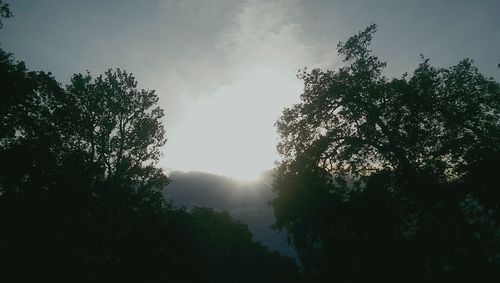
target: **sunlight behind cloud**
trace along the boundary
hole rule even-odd
[[[209,90],[201,89],[205,95],[184,95],[182,104],[186,105],[182,120],[172,129],[166,148],[166,168],[187,171],[203,171],[232,177],[242,180],[251,180],[257,178],[261,172],[273,168],[274,161],[278,159],[275,147],[277,143],[277,135],[273,124],[279,117],[283,109],[297,100],[303,84],[296,77],[296,72],[306,61],[307,47],[300,42],[300,27],[294,23],[292,19],[296,12],[295,1],[248,1],[232,19],[233,24],[219,34],[214,48],[221,56],[218,64],[211,75],[219,84]]]
[[[300,83],[293,77],[286,77],[272,70],[261,70],[254,73],[252,77],[242,78],[230,85],[222,86],[215,91],[214,95],[193,103],[176,136],[169,141],[171,148],[183,148],[183,159],[178,161],[175,165],[177,170],[198,170],[232,177],[242,180],[251,180],[257,178],[262,171],[272,168],[277,156],[274,146],[277,140],[273,122],[278,118],[282,109],[278,105],[284,105],[294,95],[282,95],[296,93],[300,87]]]

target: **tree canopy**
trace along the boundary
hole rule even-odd
[[[11,54],[0,49],[0,252],[1,278],[18,281],[147,282],[359,282],[465,282],[490,279],[494,282],[500,281],[500,198],[498,169],[500,162],[500,83],[480,73],[472,60],[466,59],[449,68],[434,67],[424,55],[413,73],[390,79],[383,73],[387,64],[373,54],[370,45],[377,26],[373,24],[336,47],[344,62],[337,70],[303,69],[297,76],[305,83],[300,102],[285,110],[276,124],[280,139],[277,149],[283,158],[277,164],[273,189],[278,195],[272,203],[276,217],[275,229],[286,231],[300,258],[301,271],[292,258],[284,257],[255,241],[246,225],[233,219],[228,213],[200,207],[190,210],[175,207],[161,195],[170,180],[158,165],[162,147],[166,142],[163,110],[158,106],[159,98],[154,90],[141,89],[134,75],[122,69],[110,69],[95,77],[89,72],[73,75],[68,85],[62,86],[50,72],[31,71]],[[9,5],[0,0],[0,29],[4,20],[12,16]]]
[[[369,48],[377,25],[373,24],[337,46],[345,65],[337,70],[305,69],[298,74],[305,84],[300,102],[285,110],[276,124],[281,139],[277,149],[284,159],[278,164],[274,189],[279,195],[273,203],[277,220],[274,227],[288,231],[290,240],[297,249],[305,269],[312,279],[323,282],[328,278],[338,278],[340,282],[361,282],[375,278],[398,281],[407,280],[423,281],[468,278],[492,273],[500,264],[498,213],[499,195],[494,185],[496,176],[488,166],[498,166],[500,147],[500,84],[481,74],[469,58],[450,68],[435,68],[424,57],[413,74],[391,79],[384,75],[385,64]]]
[[[103,167],[103,177],[111,178],[115,176],[128,176],[128,183],[133,180],[137,182],[141,181],[146,182],[150,180],[138,180],[152,173],[153,167],[160,157],[160,147],[165,144],[164,129],[161,120],[164,116],[163,111],[158,105],[158,97],[154,91],[137,89],[137,82],[133,75],[119,69],[110,70],[94,79],[89,73],[84,75],[80,74],[74,75],[67,87],[73,113],[77,113],[70,128],[75,138],[70,139],[73,143],[73,147],[82,149],[90,153],[92,162],[100,162]]]

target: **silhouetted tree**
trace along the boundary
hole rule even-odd
[[[42,167],[56,161],[61,143],[60,138],[57,134],[57,128],[54,123],[58,114],[58,106],[55,102],[63,97],[64,91],[49,73],[28,71],[23,62],[15,62],[11,55],[0,49],[0,98],[2,102],[0,106],[0,153],[2,157],[1,170],[3,177],[0,181],[9,183],[9,186],[5,183],[0,184],[0,192],[4,195],[9,193],[8,186],[14,191],[18,191],[16,180],[22,183],[29,182],[29,177],[22,177],[26,171],[46,171]]]
[[[80,74],[74,75],[67,87],[67,94],[69,102],[64,105],[68,118],[61,131],[69,148],[73,151],[85,152],[87,156],[87,167],[92,168],[93,172],[91,189],[98,191],[97,196],[102,198],[105,204],[107,224],[106,225],[108,242],[114,241],[116,231],[112,228],[122,221],[121,211],[126,207],[140,205],[131,201],[147,202],[160,208],[162,204],[161,190],[168,184],[168,179],[156,165],[160,157],[160,147],[165,144],[164,130],[161,119],[164,115],[162,109],[157,106],[158,97],[153,91],[137,89],[137,82],[133,75],[119,69],[107,71],[93,80],[89,73],[84,75]],[[137,200],[136,195],[142,197]]]
[[[283,158],[278,166],[274,189],[279,195],[273,203],[277,219],[275,228],[288,230],[290,240],[297,249],[305,269],[313,281],[325,282],[335,279],[341,282],[363,282],[374,279],[390,281],[471,280],[480,276],[498,276],[500,250],[498,216],[499,195],[494,186],[495,175],[487,166],[498,167],[500,148],[500,85],[492,79],[484,78],[468,58],[448,69],[432,67],[425,58],[411,77],[406,74],[396,79],[388,79],[382,74],[386,63],[379,60],[368,48],[377,25],[373,25],[337,46],[347,65],[336,71],[315,69],[311,71],[305,69],[298,75],[304,82],[304,90],[299,103],[285,110],[276,125],[281,138],[278,149]]]
[[[110,69],[95,79],[88,73],[84,75],[80,74],[74,75],[67,89],[72,103],[68,108],[73,114],[68,130],[68,142],[71,142],[71,147],[86,151],[90,154],[90,162],[99,164],[102,170],[102,178],[109,179],[119,178],[124,180],[130,185],[144,186],[149,182],[157,183],[161,179],[161,174],[155,166],[160,156],[160,147],[165,144],[164,130],[161,120],[164,116],[163,111],[158,105],[158,97],[154,91],[137,89],[137,82],[133,75],[119,69],[114,70]],[[163,188],[165,180],[161,180],[158,185]]]
[[[2,52],[0,57],[1,93],[3,103],[1,107],[0,168],[0,256],[3,278],[14,275],[18,281],[41,280],[96,282],[121,281],[166,282],[292,282],[300,280],[299,270],[293,260],[271,252],[259,243],[254,242],[246,225],[233,221],[227,213],[218,213],[209,209],[197,208],[190,212],[174,208],[162,198],[160,191],[169,181],[154,164],[159,156],[158,148],[164,141],[160,119],[163,113],[156,106],[157,98],[152,92],[135,90],[135,79],[122,70],[110,71],[94,80],[88,75],[75,75],[66,92],[48,73],[27,71],[22,62],[15,62],[11,55]]]
[[[283,257],[254,241],[246,225],[233,220],[228,214],[198,207],[191,212],[175,208],[162,198],[161,190],[167,185],[168,179],[157,165],[161,146],[165,143],[164,130],[162,123],[163,111],[157,106],[158,98],[153,91],[137,89],[137,82],[131,74],[121,70],[110,70],[94,79],[88,73],[74,75],[66,90],[48,73],[27,70],[24,63],[16,61],[12,55],[0,49],[0,280],[20,282],[42,281],[101,282],[295,282],[300,280],[299,270],[292,259]]]
[[[192,235],[192,239],[196,244],[196,249],[199,254],[196,258],[199,260],[200,276],[195,278],[194,282],[300,282],[301,280],[298,268],[292,259],[283,257],[276,252],[272,252],[261,244],[253,241],[252,236],[246,225],[238,221],[233,220],[227,212],[215,212],[211,209],[196,207],[192,211],[191,216],[194,222]]]
[[[8,18],[12,17],[12,13],[10,9],[9,4],[4,2],[5,1],[0,0],[0,28],[4,27],[3,26],[2,18]]]

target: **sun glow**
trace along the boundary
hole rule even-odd
[[[275,149],[278,139],[274,124],[281,115],[284,108],[297,102],[303,85],[296,77],[296,70],[311,63],[311,54],[315,53],[302,39],[302,29],[295,23],[296,7],[292,2],[259,1],[251,1],[234,15],[232,24],[216,35],[213,44],[190,57],[173,73],[178,79],[170,82],[181,85],[184,81],[187,87],[175,89],[175,95],[180,100],[173,111],[182,112],[174,123],[169,123],[167,115],[166,124],[171,126],[167,129],[168,140],[165,150],[165,157],[161,164],[166,170],[195,171],[202,171],[248,181],[255,180],[262,172],[273,168],[275,160],[280,159]]]
[[[172,160],[176,170],[192,171],[197,170],[228,176],[241,180],[254,180],[264,171],[273,168],[273,163],[278,157],[275,149],[277,138],[274,122],[278,119],[284,106],[292,103],[296,98],[301,86],[299,81],[295,77],[281,74],[276,71],[262,71],[249,73],[247,77],[235,81],[234,83],[217,88],[213,95],[191,102],[184,119],[169,140],[167,147],[168,160]],[[168,146],[175,148],[177,152],[168,152]]]

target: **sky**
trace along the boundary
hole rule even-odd
[[[10,0],[14,17],[5,21],[0,33],[1,48],[14,54],[15,58],[25,61],[29,69],[51,71],[62,85],[67,84],[72,74],[89,71],[96,76],[109,68],[121,68],[133,73],[142,88],[155,90],[166,113],[165,122],[168,140],[160,166],[170,173],[173,181],[167,195],[184,206],[205,205],[229,210],[233,215],[247,223],[256,237],[287,254],[286,248],[279,247],[284,240],[282,235],[272,234],[269,225],[273,218],[268,201],[273,198],[269,183],[261,183],[279,157],[276,151],[278,138],[274,124],[284,109],[298,101],[303,83],[295,76],[302,67],[335,69],[343,64],[336,51],[337,44],[374,22],[379,26],[372,47],[376,55],[388,63],[386,76],[399,76],[416,68],[421,54],[430,59],[432,65],[445,67],[454,65],[464,58],[472,58],[483,73],[500,81],[500,0],[465,1],[461,0],[273,0],[85,0]]]
[[[51,71],[62,84],[66,84],[73,73],[89,71],[96,76],[109,68],[121,67],[135,74],[141,87],[156,90],[162,107],[166,110],[167,142],[160,165],[168,171],[200,171],[248,180],[254,179],[263,171],[271,169],[279,158],[275,149],[278,139],[274,125],[284,108],[297,102],[302,89],[302,82],[296,78],[297,70],[304,67],[337,68],[342,63],[336,55],[336,44],[375,21],[379,28],[373,43],[373,49],[380,58],[388,62],[387,74],[394,77],[413,70],[422,52],[436,66],[451,66],[466,57],[472,58],[486,75],[500,78],[497,65],[500,61],[500,1],[441,1],[437,0],[351,1],[250,0],[246,1],[224,0],[150,0],[90,1],[62,0],[17,0],[9,2],[15,17],[6,21],[0,33],[3,48],[14,53],[16,58],[24,60],[31,69]]]

